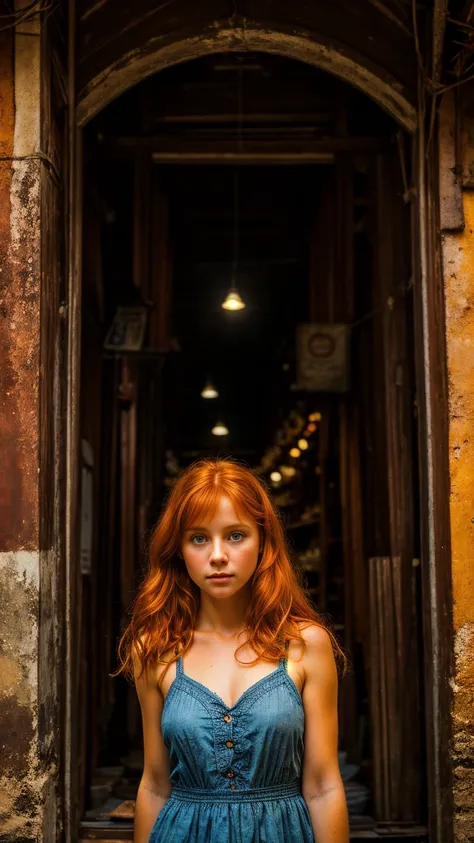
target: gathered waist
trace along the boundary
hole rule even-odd
[[[247,789],[227,789],[222,791],[214,790],[191,788],[173,787],[171,793],[170,798],[185,802],[200,802],[204,803],[231,802],[251,802],[270,801],[278,799],[295,797],[301,795],[300,787],[298,781],[291,783],[277,786]]]

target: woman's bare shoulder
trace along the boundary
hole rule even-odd
[[[300,632],[306,645],[311,648],[321,648],[326,649],[329,647],[332,651],[332,645],[329,633],[325,627],[316,623],[300,623]]]
[[[163,678],[166,674],[171,663],[175,657],[175,653],[174,648],[170,648],[160,655],[159,660],[153,660],[153,662],[148,664],[146,670],[143,669],[143,651],[148,640],[147,635],[142,635],[132,648],[132,655],[134,670],[135,682],[139,681],[143,685],[147,685],[160,688]]]
[[[298,664],[299,671],[305,680],[315,671],[330,668],[334,665],[334,653],[330,635],[324,627],[315,623],[301,622],[299,625],[300,639],[294,638],[290,639],[288,653],[290,660]]]

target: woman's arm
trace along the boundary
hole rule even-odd
[[[141,709],[144,741],[144,768],[138,791],[135,810],[134,831],[133,843],[148,843],[151,831],[157,817],[168,798],[171,790],[169,778],[169,755],[163,739],[161,728],[161,718],[164,700],[156,682],[156,678],[153,671],[139,675],[139,666],[134,660],[135,674],[135,683]]]
[[[309,810],[316,843],[349,843],[348,816],[344,789],[339,770],[337,751],[338,747],[337,674],[332,646],[327,631],[313,625],[303,630],[302,634],[307,646],[303,661],[305,680],[303,691],[303,702],[305,713],[305,743],[302,778],[302,793]]]

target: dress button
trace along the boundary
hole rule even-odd
[[[232,720],[232,716],[229,714],[225,714],[223,718],[226,723],[230,723]]]
[[[236,785],[235,784],[231,784],[230,787],[230,789],[234,790],[236,789]]]
[[[230,778],[234,778],[235,774],[232,770],[229,770],[226,774],[227,777]]]
[[[233,741],[229,740],[230,741],[226,741],[226,747],[228,748],[232,748],[234,745]]]

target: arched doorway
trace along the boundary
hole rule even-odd
[[[169,35],[165,44],[150,44],[149,49],[133,50],[112,65],[104,68],[94,77],[89,79],[80,93],[77,106],[77,118],[79,125],[84,125],[112,100],[134,85],[151,75],[173,65],[217,52],[259,51],[282,56],[306,63],[322,69],[358,88],[370,97],[389,113],[409,132],[416,128],[416,109],[409,97],[403,91],[403,85],[380,68],[367,66],[362,56],[352,55],[333,46],[321,43],[307,35],[264,26],[253,27],[251,22],[241,26],[229,26],[228,20],[184,37],[180,31]]]
[[[413,129],[415,125],[415,111],[410,101],[397,92],[397,85],[393,86],[344,57],[330,54],[320,44],[308,49],[308,39],[267,31],[245,29],[245,48],[286,55],[324,68],[357,85],[382,104],[405,128]],[[203,55],[226,49],[237,51],[242,48],[242,41],[238,41],[235,28],[227,31],[221,26],[205,46],[200,36],[194,44],[192,39],[179,39],[162,51],[157,51],[140,60],[138,56],[124,61],[122,67],[117,66],[111,74],[98,75],[78,104],[78,120],[80,125],[86,122],[92,114],[97,112],[118,93],[134,83],[161,68]],[[382,172],[385,166],[381,163],[378,177],[388,190],[392,176]],[[345,447],[350,447],[347,438]]]

